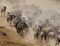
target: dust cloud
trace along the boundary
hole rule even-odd
[[[60,3],[56,3],[59,2],[59,0],[57,1],[56,0],[54,1],[54,0],[0,0],[0,10],[3,6],[6,6],[7,7],[6,14],[7,15],[7,12],[12,12],[13,13],[13,11],[18,10],[19,11],[21,10],[22,11],[22,17],[25,17],[25,18],[29,27],[29,30],[27,34],[24,38],[22,38],[16,33],[16,29],[9,26],[9,24],[7,23],[7,21],[6,21],[6,16],[0,15],[0,26],[4,26],[6,28],[0,29],[3,30],[3,32],[5,31],[7,33],[7,38],[4,37],[4,36],[1,35],[0,37],[2,38],[0,38],[0,41],[2,41],[3,40],[3,42],[0,43],[5,43],[5,41],[7,41],[7,43],[6,46],[10,46],[11,43],[11,46],[40,46],[40,43],[39,42],[37,43],[36,40],[34,39],[34,32],[32,28],[37,25],[39,25],[39,24],[42,25],[46,20],[49,19],[49,21],[51,22],[52,25],[56,27],[56,26],[60,26],[60,21],[59,21],[60,20]],[[55,46],[53,42],[57,42],[53,40],[52,43],[48,43],[51,44],[51,46],[53,45],[53,46]],[[44,45],[43,46],[48,46],[47,43],[45,43],[45,41],[44,41]],[[4,46],[5,44],[3,45]],[[9,42],[9,41],[11,41]],[[10,42],[12,42],[10,43]],[[1,45],[2,46],[2,44]],[[1,14],[1,13],[0,14]],[[3,29],[4,29],[4,30]],[[7,45],[8,44],[8,45]]]

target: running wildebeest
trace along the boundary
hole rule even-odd
[[[48,33],[48,38],[52,38],[50,39],[55,38],[55,35],[56,31],[55,27],[51,26],[53,27],[47,27],[49,28]]]
[[[10,26],[12,21],[12,20],[16,18],[15,15],[11,14],[9,11],[7,17],[7,22],[9,22]]]
[[[59,45],[60,41],[60,31],[56,36],[57,40],[56,41],[56,45]]]
[[[6,6],[4,6],[1,10],[1,15],[3,12],[5,16],[6,9]]]
[[[39,37],[40,32],[38,28],[34,34],[34,38],[38,39]]]
[[[55,32],[56,33],[57,32],[51,31],[48,33],[48,41],[53,40],[57,39],[56,38]]]
[[[60,36],[58,34],[57,38],[56,45],[60,43]]]
[[[55,32],[51,31],[48,33],[48,37],[51,38],[55,38]]]
[[[28,27],[25,21],[24,22],[21,18],[17,18],[14,23],[14,25],[16,29],[18,34],[21,34],[19,35],[23,37],[24,33],[23,35],[24,32],[22,31],[25,30],[27,27],[28,29]]]
[[[48,36],[48,32],[44,31],[43,30],[41,34],[40,32],[41,39],[44,40],[42,39],[47,40]]]
[[[40,37],[43,41],[43,39],[46,40],[48,39],[48,35],[50,28],[51,25],[48,18],[44,23],[43,26],[41,34],[40,32]]]
[[[46,40],[48,39],[49,28],[45,27],[45,29],[43,26],[42,31],[40,34],[40,36],[42,39],[43,41],[43,39]]]
[[[37,29],[36,30],[35,34],[34,35],[34,36],[37,40],[39,37],[39,35],[42,30],[42,26],[39,25]]]
[[[42,30],[40,33],[40,39],[43,40],[44,36],[44,32]]]

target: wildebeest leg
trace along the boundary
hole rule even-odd
[[[57,37],[56,40],[55,46],[57,45]]]
[[[50,38],[48,35],[47,37],[48,43],[50,39]]]
[[[11,20],[10,22],[10,27],[11,25]]]
[[[21,31],[21,29],[16,27],[17,33],[21,36],[22,36]]]
[[[2,10],[1,15],[4,15],[5,17],[5,11],[3,11]]]
[[[19,30],[17,30],[18,35],[19,34]]]
[[[23,30],[20,31],[20,36],[23,37],[24,35],[23,34]]]
[[[24,37],[24,33],[22,29],[22,39]]]
[[[36,40],[36,33],[34,33],[34,37]]]
[[[44,40],[47,40],[47,36],[44,36]]]
[[[57,38],[55,45],[58,45],[59,44],[59,40]]]
[[[58,41],[55,43],[55,46],[59,44]]]
[[[59,42],[58,40],[58,44],[59,46]]]
[[[60,39],[57,39],[58,44],[57,42],[58,46],[60,42]]]
[[[41,37],[41,40],[43,40],[43,34]]]
[[[39,37],[39,33],[36,34],[37,39],[37,41]]]
[[[2,17],[4,15],[2,11],[1,13]]]
[[[39,36],[39,35],[40,34],[36,33],[35,32],[34,36],[38,41]]]
[[[4,17],[5,15],[6,11],[5,13],[4,11]]]
[[[24,31],[25,36],[26,35],[28,31],[28,29],[27,27]]]
[[[19,34],[19,30],[16,26],[17,33]]]

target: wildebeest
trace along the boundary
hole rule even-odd
[[[50,40],[54,39],[55,40],[56,39],[56,35],[58,31],[57,32],[58,28],[53,26],[51,27],[50,28],[48,32],[48,38],[49,40],[52,39]]]
[[[44,40],[47,40],[48,36],[48,32],[44,31],[42,32],[44,33],[43,36]]]
[[[57,38],[56,45],[60,43],[60,34],[59,34],[55,37]]]
[[[38,29],[34,34],[34,38],[38,39],[39,37],[40,31]]]
[[[7,18],[7,22],[11,23],[9,24],[11,25],[12,20],[16,18],[15,15],[14,15],[9,12],[8,13]]]
[[[28,28],[28,27],[25,21],[24,22],[21,18],[17,18],[14,23],[14,25],[16,29],[18,34],[20,34],[20,36],[23,36],[24,35],[23,32],[24,29]]]
[[[6,6],[4,6],[1,10],[1,15],[3,12],[5,16],[6,9]]]
[[[48,34],[51,26],[52,26],[49,21],[49,19],[48,19],[43,23],[42,32],[40,34],[40,38],[46,40],[48,39]]]
[[[40,33],[40,39],[43,40],[44,38],[44,32],[42,30]]]
[[[56,45],[59,45],[60,41],[60,31],[56,36],[57,40],[56,41]]]
[[[52,31],[48,33],[48,37],[53,38],[55,38],[55,32]]]
[[[48,41],[53,40],[57,39],[56,38],[55,33],[57,32],[53,31],[49,31],[48,34]]]
[[[40,35],[41,40],[44,40],[42,39],[47,40],[48,36],[48,28],[45,28],[43,27],[41,32]]]
[[[38,39],[39,37],[39,35],[42,30],[42,26],[38,25],[38,28],[37,26],[35,30],[36,32],[34,34],[34,38]]]

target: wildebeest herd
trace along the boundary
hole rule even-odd
[[[42,24],[43,25],[38,25],[32,28],[35,33],[34,34],[34,39],[35,37],[38,41],[38,39],[44,40],[42,39],[46,40],[44,41],[49,40],[49,38],[54,39],[56,40],[56,44],[57,46],[60,42],[60,32],[57,30],[60,30],[56,27],[55,27],[52,25],[48,23],[47,23],[49,20],[47,18],[46,23]],[[21,35],[20,36],[24,37],[23,36],[25,35],[23,34],[27,32],[29,27],[27,23],[26,22],[25,18],[23,18],[25,17],[21,18],[22,15],[21,12],[19,16],[18,16],[14,14],[11,14],[11,12],[7,12],[7,23],[8,21],[11,27],[12,25],[11,24],[13,23],[11,23],[13,20],[14,24],[13,26],[16,28],[17,33]],[[5,6],[1,9],[1,13],[4,12],[5,14],[6,10],[6,6]]]
[[[13,26],[16,28],[18,34],[20,34],[20,36],[23,36],[25,31],[29,30],[28,29],[28,26],[25,20],[23,19],[25,18],[21,18],[21,14],[20,16],[15,16],[15,15],[10,13],[9,11],[7,17],[7,22],[9,22],[10,26]],[[13,20],[14,25],[12,25],[11,21],[12,22]]]
[[[12,12],[7,12],[7,16],[6,14],[7,18],[8,19],[6,19],[10,26],[13,26],[16,28],[18,35],[19,33],[21,37],[22,36],[23,38],[23,36],[26,30],[27,31],[28,30],[28,26],[26,22],[24,17],[21,18],[21,13],[20,13],[16,16],[17,15],[10,13]],[[4,6],[1,10],[1,15],[3,11],[4,14],[4,16],[6,12],[6,8],[8,7]],[[12,25],[12,20],[14,24]]]
[[[58,45],[60,42],[60,31],[57,31],[60,29],[58,27],[60,26],[57,26],[55,27],[50,24],[49,26],[49,23],[47,23],[49,20],[46,20],[46,23],[43,23],[45,24],[35,26],[33,29],[35,32],[34,37],[37,39],[46,40],[44,41],[49,41],[51,39],[55,39],[56,41],[55,45]],[[34,28],[35,28],[35,29],[34,30]]]

